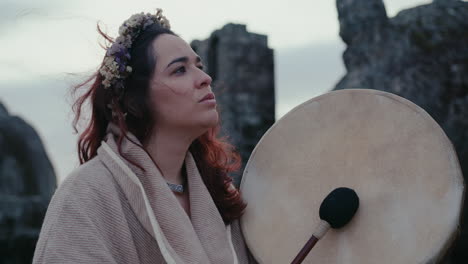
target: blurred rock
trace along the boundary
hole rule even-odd
[[[36,131],[21,118],[9,115],[5,106],[0,102],[0,263],[4,264],[15,263],[31,263],[34,250],[48,205],[57,184],[55,174],[51,163],[48,158],[42,143]]]
[[[243,163],[242,171],[253,149],[261,137],[275,121],[274,61],[273,56],[273,50],[268,47],[267,36],[248,32],[245,25],[233,24],[227,24],[222,29],[214,31],[208,39],[201,41],[196,40],[191,43],[192,48],[202,57],[207,71],[213,80],[213,88],[219,107],[221,118],[223,134],[228,135],[233,143],[238,149],[242,157]],[[240,180],[240,175],[234,175],[236,185]]]
[[[355,88],[367,88],[387,91],[406,98],[425,109],[442,127],[455,146],[466,182],[468,173],[468,2],[452,0],[442,0],[402,11],[393,18],[388,18],[382,0],[336,0],[340,24],[340,36],[348,46],[343,55],[347,73],[336,86],[335,89]],[[452,263],[466,263],[468,255],[468,203],[465,202],[461,236],[454,249],[451,258]]]

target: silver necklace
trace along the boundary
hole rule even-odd
[[[166,182],[168,186],[171,190],[172,191],[178,193],[184,193],[185,186],[184,188],[184,186],[186,182],[187,178],[185,167],[185,165],[184,163],[182,170],[182,178],[185,179],[183,184],[175,184],[167,182]]]
[[[167,182],[168,187],[174,192],[179,193],[183,193],[184,191],[184,185],[182,184],[175,184]]]

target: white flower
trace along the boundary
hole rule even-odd
[[[161,8],[157,8],[156,11],[156,15],[154,16],[159,17],[162,15],[162,9]]]
[[[111,85],[109,80],[107,79],[105,79],[102,83],[106,89],[107,88],[111,86],[109,85]]]
[[[127,31],[128,27],[127,28],[126,24],[124,24],[120,26],[119,29],[119,35],[122,35]]]

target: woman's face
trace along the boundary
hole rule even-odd
[[[156,68],[150,83],[150,98],[155,119],[156,127],[164,126],[165,128],[178,129],[190,129],[187,131],[195,131],[203,133],[208,129],[217,125],[218,121],[218,114],[216,108],[216,103],[211,88],[212,78],[203,71],[203,65],[200,58],[185,41],[176,36],[168,34],[161,34],[153,43],[153,47],[156,58]]]

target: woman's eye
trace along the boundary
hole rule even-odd
[[[184,66],[180,66],[182,67],[178,67],[173,73],[177,74],[184,73],[185,73],[186,70]]]

